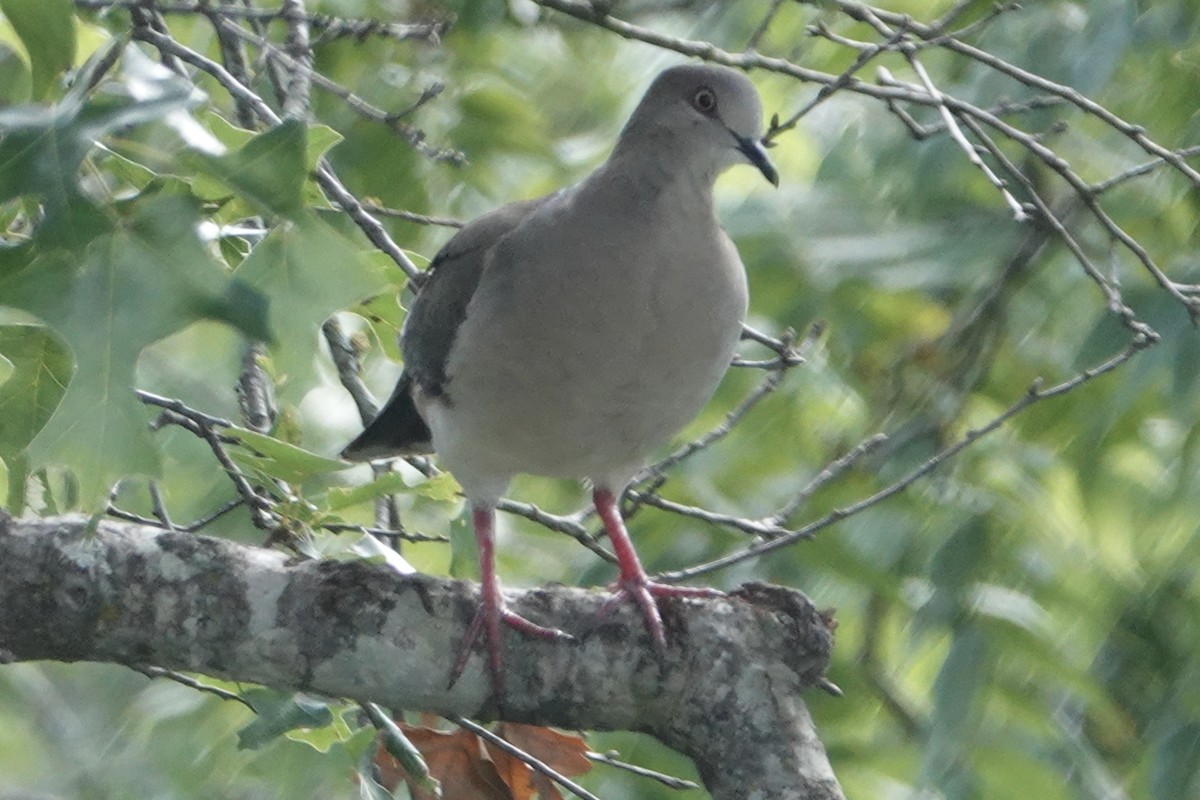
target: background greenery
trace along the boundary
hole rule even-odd
[[[328,456],[361,425],[317,334],[324,317],[374,295],[369,315],[341,319],[370,344],[366,381],[382,397],[397,373],[392,335],[403,314],[392,299],[405,278],[300,178],[323,151],[354,193],[388,207],[461,218],[577,180],[599,161],[651,76],[681,58],[520,1],[420,3],[325,0],[309,11],[388,20],[455,19],[440,44],[344,39],[316,46],[316,69],[387,111],[407,107],[435,82],[446,88],[404,120],[425,131],[427,148],[460,150],[467,163],[430,157],[328,93],[314,92],[313,129],[292,125],[258,137],[240,129],[226,92],[201,75],[202,96],[127,50],[128,11],[73,11],[67,2],[0,1],[0,224],[0,448],[10,508],[35,513],[98,507],[122,474],[154,475],[176,520],[197,519],[236,495],[204,444],[179,427],[148,432],[153,415],[126,391],[131,384],[235,420],[243,334],[274,337],[269,364],[283,413],[274,435]],[[1185,310],[1076,207],[1043,166],[1028,158],[1021,166],[1061,209],[1087,252],[1118,280],[1125,300],[1163,341],[1065,396],[1039,402],[901,494],[795,545],[702,579],[726,589],[753,578],[797,587],[837,613],[839,640],[829,675],[847,695],[806,697],[848,798],[1184,798],[1200,796],[1200,430],[1200,339]],[[814,496],[791,521],[796,526],[884,487],[1019,399],[1036,378],[1057,384],[1121,351],[1129,338],[1072,255],[1053,238],[1030,259],[1021,255],[1044,231],[1015,221],[996,191],[945,134],[917,142],[880,101],[842,91],[807,115],[773,152],[784,180],[774,192],[751,170],[735,170],[718,185],[721,215],[749,267],[754,326],[771,332],[828,323],[806,366],[797,369],[720,444],[679,469],[662,491],[667,498],[750,519],[772,513],[828,462],[878,431],[891,440]],[[111,666],[21,665],[0,668],[0,792],[67,797],[352,797],[361,737],[316,750],[299,734],[240,750],[238,733],[253,717],[244,707]],[[1029,71],[1072,86],[1174,149],[1200,142],[1200,4],[1191,0],[1035,2],[1001,15],[970,41]],[[1105,193],[1103,206],[1177,282],[1200,282],[1200,192],[1162,168]],[[1147,159],[1127,138],[1070,108],[1050,107],[1017,117],[1090,181],[1101,181]],[[614,13],[653,29],[741,51],[772,2],[617,2]],[[509,518],[499,556],[508,583],[605,583],[612,571],[567,537]],[[635,538],[652,571],[690,565],[745,546],[745,534],[646,508],[631,520]],[[824,4],[784,3],[756,49],[837,74],[855,53],[804,31],[821,20],[842,35],[869,40],[872,32]],[[985,107],[1033,92],[963,58],[932,48],[921,56],[941,91]],[[442,485],[403,494],[405,523],[425,533],[461,536],[460,505]],[[667,772],[694,776],[691,766],[645,737],[595,733],[591,746]],[[699,797],[599,767],[582,780],[603,797]],[[231,226],[253,214],[286,222],[253,251],[235,234],[202,244],[193,233],[200,220]],[[768,111],[790,116],[816,89],[776,74],[753,72]],[[522,478],[511,494],[565,514],[583,503],[578,486]],[[319,464],[293,479],[306,498],[328,510],[331,489],[369,480],[366,469],[329,473]],[[709,429],[763,377],[757,370],[734,370],[690,435]],[[121,61],[94,92],[66,89],[60,72],[110,49]],[[451,230],[387,219],[393,238],[423,264]],[[213,29],[198,16],[170,15],[171,34],[216,59]],[[425,571],[464,570],[445,544],[405,545],[404,555]],[[248,513],[236,509],[205,530],[254,542]],[[145,477],[121,482],[116,504],[150,514]],[[952,3],[913,0],[880,6],[931,21]],[[915,80],[899,54],[878,60],[904,80]],[[201,128],[230,150],[206,155]],[[368,523],[370,502],[337,513]],[[55,160],[39,157],[53,136]]]

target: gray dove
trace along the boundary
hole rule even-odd
[[[652,452],[669,441],[708,402],[732,359],[748,304],[746,277],[738,252],[716,218],[712,193],[715,178],[732,165],[751,164],[776,186],[779,178],[761,141],[763,108],[754,85],[739,72],[709,64],[668,68],[654,80],[620,134],[608,159],[581,182],[544,197],[509,204],[469,222],[438,252],[408,314],[401,336],[404,368],[391,398],[365,430],[342,451],[343,458],[359,461],[434,451],[462,486],[471,508],[482,573],[482,600],[452,671],[451,684],[459,676],[481,631],[485,636],[493,688],[502,697],[501,623],[533,636],[566,637],[506,609],[494,560],[494,509],[515,474],[528,474],[585,480],[619,562],[614,597],[635,602],[656,647],[662,652],[666,639],[656,597],[719,595],[717,591],[651,582],[637,555],[618,509],[618,497]]]

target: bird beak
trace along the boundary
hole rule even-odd
[[[779,183],[779,173],[769,158],[766,148],[762,142],[748,137],[742,137],[734,134],[738,149],[752,165],[754,165],[771,184],[778,187]]]

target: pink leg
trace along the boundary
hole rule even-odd
[[[472,648],[482,630],[484,634],[494,691],[497,696],[503,696],[504,692],[501,627],[501,621],[527,635],[541,638],[569,640],[573,637],[563,631],[538,625],[505,608],[498,576],[495,568],[494,509],[488,505],[472,508],[472,518],[478,546],[481,571],[481,598],[480,605],[463,641],[451,673],[448,688],[453,686],[464,670]]]
[[[645,571],[634,548],[619,511],[616,495],[610,490],[598,488],[593,492],[593,501],[607,532],[618,560],[620,574],[615,586],[616,594],[615,601],[627,596],[634,601],[642,611],[646,627],[660,653],[665,652],[666,642],[665,631],[660,613],[655,599],[661,597],[718,597],[724,595],[720,591],[709,588],[686,587],[652,582]]]

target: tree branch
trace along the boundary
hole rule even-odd
[[[500,704],[491,696],[482,658],[475,657],[453,689],[446,689],[446,670],[474,612],[479,589],[463,582],[422,575],[404,575],[370,562],[293,561],[286,554],[209,538],[84,517],[18,520],[0,514],[0,648],[10,660],[98,661],[201,673],[441,714],[588,729],[630,729],[648,733],[693,758],[714,800],[830,800],[843,797],[799,693],[821,681],[832,645],[830,623],[797,591],[755,584],[717,600],[672,600],[664,603],[671,645],[660,663],[632,609],[622,608],[598,620],[604,593],[561,587],[511,592],[507,598],[516,612],[580,633],[577,644],[532,640],[510,631],[504,637],[509,691]]]

